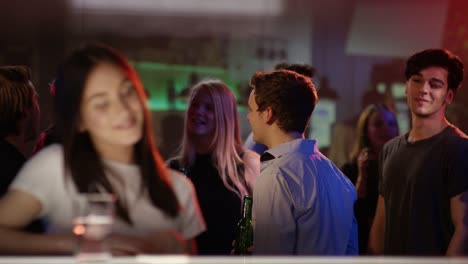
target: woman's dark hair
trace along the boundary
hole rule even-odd
[[[55,101],[56,111],[56,129],[64,150],[65,169],[69,173],[79,192],[98,192],[103,190],[117,195],[116,208],[117,216],[132,225],[132,223],[124,197],[115,191],[106,175],[103,163],[88,133],[79,131],[80,107],[88,76],[100,63],[109,63],[120,67],[133,83],[138,92],[141,103],[145,105],[145,96],[143,87],[134,69],[130,66],[125,58],[112,48],[99,44],[90,44],[74,51],[68,56],[60,67],[55,81],[56,91]],[[154,206],[159,208],[171,217],[177,216],[179,212],[179,204],[170,183],[164,162],[156,149],[151,127],[149,111],[145,108],[144,115],[144,132],[142,138],[134,145],[134,153],[136,162],[140,169],[142,179],[141,186],[142,194],[148,194]]]

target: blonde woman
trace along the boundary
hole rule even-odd
[[[356,131],[357,138],[354,148],[350,155],[351,162],[345,164],[342,168],[343,173],[351,180],[356,187],[358,198],[354,207],[355,215],[358,222],[359,238],[359,254],[367,254],[367,245],[369,233],[374,216],[377,204],[378,192],[378,158],[385,144],[390,140],[398,135],[398,126],[395,114],[383,104],[371,104],[362,111],[359,118]]]
[[[199,83],[193,87],[185,120],[184,136],[179,156],[169,162],[171,168],[183,171],[194,184],[200,204],[201,209],[207,225],[207,231],[197,237],[198,250],[200,255],[229,255],[232,248],[231,243],[235,239],[236,225],[241,216],[241,204],[243,196],[251,194],[255,179],[260,174],[260,163],[258,154],[248,150],[243,149],[240,134],[237,109],[235,96],[226,84],[218,80],[208,80]]]

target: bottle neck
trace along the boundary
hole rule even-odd
[[[244,196],[243,206],[243,210],[242,217],[245,219],[251,219],[252,211],[252,198],[253,197],[245,195],[247,196]]]

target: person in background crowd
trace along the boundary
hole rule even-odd
[[[26,147],[27,142],[36,138],[39,128],[40,113],[36,90],[31,81],[31,77],[29,68],[25,66],[2,66],[0,70],[0,159],[2,163],[0,183],[0,198],[5,195],[10,185],[23,165],[26,161],[26,155],[22,152],[27,152]],[[38,233],[44,232],[44,223],[40,220],[35,220],[23,229],[27,231]]]
[[[457,90],[463,79],[463,63],[457,56],[445,49],[428,49],[416,53],[408,59],[405,70],[407,102],[411,113],[412,123],[410,131],[386,144],[382,152],[379,164],[379,194],[376,212],[369,240],[369,252],[375,254],[398,255],[468,255],[468,178],[466,174],[468,170],[468,140],[466,135],[448,121],[445,116],[446,108],[453,100]]]
[[[202,211],[207,224],[207,230],[196,238],[200,255],[229,255],[236,235],[236,226],[241,216],[242,197],[246,195],[251,195],[256,178],[260,173],[260,163],[258,154],[243,148],[241,142],[236,99],[232,91],[222,82],[218,80],[206,80],[198,83],[192,89],[185,120],[184,136],[179,156],[169,161],[170,167],[185,172],[188,178],[194,183]]]
[[[378,157],[385,143],[398,135],[398,127],[395,115],[384,104],[372,104],[363,110],[359,117],[356,133],[356,138],[355,145],[350,158],[351,162],[346,164],[342,167],[342,171],[352,182],[356,187],[358,198],[354,207],[355,215],[358,223],[359,243],[359,254],[367,254],[367,243],[370,229],[374,216],[377,203],[378,193]]]

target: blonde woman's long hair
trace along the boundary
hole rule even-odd
[[[179,156],[181,167],[187,168],[191,166],[195,161],[196,154],[194,142],[196,139],[188,132],[188,114],[192,106],[191,104],[196,95],[201,92],[207,93],[210,97],[213,103],[215,122],[215,131],[209,147],[212,151],[211,158],[214,166],[217,170],[226,188],[234,192],[241,197],[250,192],[246,182],[244,174],[244,165],[240,154],[243,152],[237,108],[237,102],[233,93],[226,84],[219,80],[204,80],[195,85],[192,89],[188,108],[185,117],[184,135]]]

